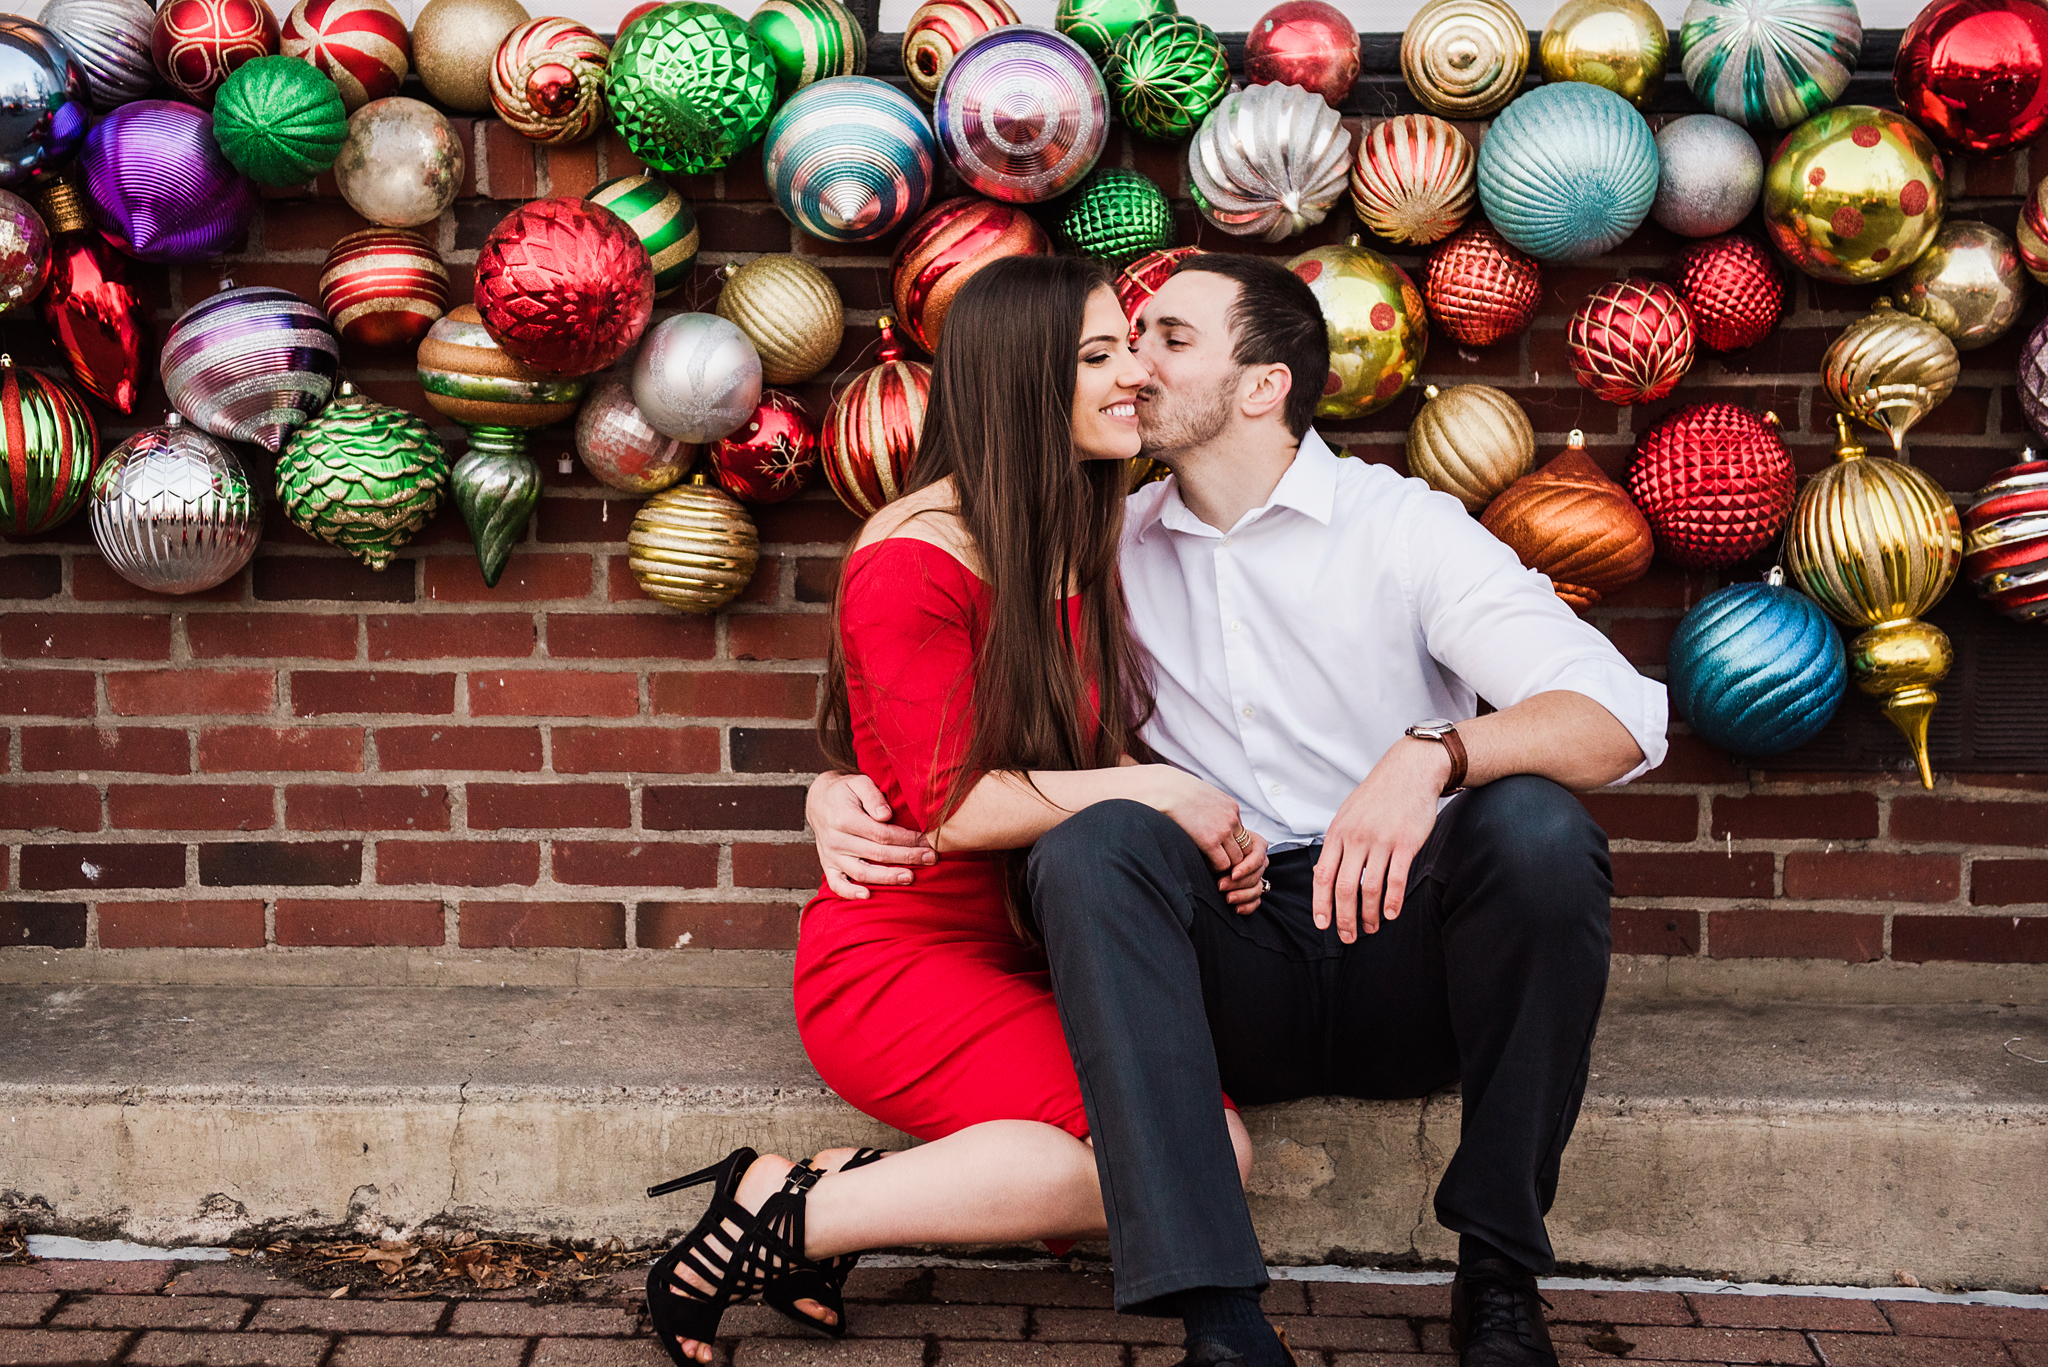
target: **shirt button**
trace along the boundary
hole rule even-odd
[[[1278,795],[1282,793],[1284,785],[1274,784],[1271,788],[1271,792],[1276,795]]]
[[[1233,632],[1241,631],[1242,625],[1240,621],[1232,621],[1230,628]]]
[[[1228,548],[1232,543],[1232,538],[1225,536],[1220,543],[1221,547]]]
[[[1253,717],[1254,713],[1254,708],[1250,706],[1245,706],[1242,710],[1242,715],[1247,718]]]

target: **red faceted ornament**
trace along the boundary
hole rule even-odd
[[[449,287],[448,273],[437,252],[418,234],[400,229],[370,228],[343,236],[330,250],[319,283],[319,303],[345,341],[372,347],[415,346],[448,309]]]
[[[755,503],[775,503],[789,498],[804,489],[818,463],[819,438],[807,412],[795,398],[781,391],[768,390],[752,416],[731,435],[710,447],[710,465],[718,484],[735,497]]]
[[[131,279],[130,258],[112,248],[93,226],[78,188],[60,180],[43,190],[37,202],[52,237],[47,284],[36,302],[39,314],[63,351],[76,380],[88,392],[126,416],[134,412],[144,371],[143,355],[149,348],[150,308]]]
[[[1751,238],[1730,234],[1697,242],[1683,249],[1674,260],[1672,271],[1675,287],[1692,311],[1700,343],[1714,352],[1731,352],[1745,349],[1762,340],[1778,323],[1786,298],[1786,282],[1768,251]]]
[[[578,376],[606,369],[636,343],[652,318],[653,266],[638,237],[615,214],[576,198],[558,197],[530,202],[506,217],[487,237],[476,262],[475,303],[487,332],[511,357],[546,374]]]
[[[1652,529],[1658,550],[1680,566],[1720,570],[1770,547],[1791,514],[1795,497],[1794,466],[1778,434],[1778,420],[1723,402],[1689,406],[1669,414],[1640,439],[1626,487]]]
[[[892,260],[893,293],[897,314],[910,338],[926,351],[934,354],[947,310],[958,291],[973,274],[992,261],[1011,256],[1053,254],[1052,242],[1023,208],[967,195],[947,200],[926,211],[909,227]]]
[[[1976,153],[1998,152],[2030,142],[2048,125],[2048,5],[2036,0],[1937,0],[1923,9],[1903,35],[1894,66],[1894,80],[1902,112],[1938,142],[1954,150]]]
[[[411,65],[411,39],[401,16],[389,0],[299,0],[283,23],[282,54],[306,60],[333,80],[347,110],[352,113],[366,103],[396,94]]]
[[[615,40],[624,36],[638,20],[669,2],[671,0],[646,0],[646,2],[636,5],[625,13],[618,26],[615,36]]]
[[[1360,33],[1341,9],[1322,0],[1286,0],[1260,16],[1247,34],[1245,45],[1245,72],[1248,84],[1297,85],[1321,96],[1334,109],[1350,96],[1360,70]]]
[[[1965,552],[1960,571],[1977,595],[1997,611],[2016,621],[2036,621],[2048,616],[2048,462],[2028,448],[2018,464],[2001,471],[1980,491],[1962,521]]]
[[[1621,405],[1654,401],[1669,393],[1692,365],[1695,349],[1695,329],[1689,305],[1663,282],[1632,279],[1606,285],[1594,291],[1573,315],[1566,332],[1572,370],[1577,383],[1605,401]]]
[[[1515,248],[1485,221],[1474,221],[1444,240],[1428,257],[1424,269],[1424,293],[1428,315],[1453,340],[1465,346],[1485,346],[1527,330],[1542,301],[1541,268],[1537,260]]]
[[[281,34],[278,23],[266,0],[169,0],[156,12],[150,45],[154,64],[167,83],[192,102],[211,110],[218,88],[247,60],[280,53]]]
[[[1135,338],[1139,316],[1145,304],[1185,261],[1201,253],[1201,249],[1194,247],[1175,247],[1150,252],[1125,267],[1114,282],[1121,308],[1131,324],[1132,334]]]
[[[833,400],[820,433],[820,455],[828,481],[845,506],[862,517],[870,516],[902,492],[917,451],[931,380],[931,369],[922,363],[903,360],[903,346],[894,333],[894,321],[886,316],[878,322],[882,337],[878,364],[854,378]]]

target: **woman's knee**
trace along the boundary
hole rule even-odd
[[[1253,1165],[1253,1146],[1247,1130],[1238,1112],[1226,1109],[1226,1123],[1242,1187],[1248,1184]]]

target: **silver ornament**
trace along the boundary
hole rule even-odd
[[[1708,237],[1727,232],[1746,219],[1760,197],[1765,163],[1753,137],[1741,125],[1713,114],[1693,114],[1676,119],[1656,134],[1661,176],[1651,215],[1665,228],[1688,237]]]
[[[83,141],[90,121],[85,78],[81,69],[50,29],[18,15],[0,15],[0,187],[9,189],[48,178],[68,165]]]
[[[753,344],[735,324],[713,314],[689,313],[670,317],[649,330],[631,371],[631,393],[635,406],[657,432],[684,442],[700,445],[724,438],[748,419],[759,404],[762,385],[761,361]]]
[[[95,109],[103,114],[124,103],[147,97],[158,79],[150,47],[155,15],[147,0],[47,0],[37,20],[57,36],[81,70],[89,100]]]
[[[257,443],[276,455],[294,430],[321,410],[331,396],[339,367],[340,339],[320,309],[279,287],[227,288],[187,310],[170,329],[160,356],[165,391],[176,409],[199,427],[224,439]]]
[[[657,432],[636,407],[626,382],[608,377],[594,385],[577,416],[574,436],[579,457],[592,475],[605,485],[638,494],[653,494],[679,482],[698,456],[698,449]]]
[[[1227,233],[1276,242],[1321,222],[1347,186],[1352,135],[1320,95],[1300,87],[1264,84],[1228,94],[1211,110],[1190,144],[1188,156],[1195,201],[1204,218]]]
[[[221,584],[245,567],[257,548],[261,527],[261,496],[236,455],[219,441],[184,424],[173,412],[161,427],[143,430],[112,451],[95,472],[90,497],[90,527],[101,554],[124,579],[142,589],[171,594],[199,592]]]
[[[1950,220],[1939,229],[1933,242],[1898,279],[1897,308],[1934,324],[1950,337],[1959,352],[1981,348],[2005,334],[2016,322],[2027,300],[2027,275],[2014,240],[1995,226],[1976,221]]]

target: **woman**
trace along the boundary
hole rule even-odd
[[[1077,808],[1114,797],[1142,800],[1173,817],[1214,857],[1233,902],[1255,904],[1266,851],[1242,830],[1235,801],[1177,769],[1132,760],[1152,700],[1126,622],[1117,563],[1127,462],[1139,452],[1137,401],[1150,375],[1125,344],[1129,326],[1101,268],[1075,259],[1030,257],[994,262],[965,284],[947,314],[912,487],[865,526],[844,562],[821,740],[835,764],[872,775],[893,805],[930,833],[938,858],[911,886],[878,888],[858,902],[821,891],[805,911],[794,984],[800,1034],[819,1073],[845,1100],[928,1143],[894,1155],[836,1150],[801,1164],[747,1150],[656,1192],[712,1181],[716,1192],[702,1223],[652,1269],[648,1299],[657,1331],[676,1362],[708,1362],[721,1309],[755,1295],[813,1329],[844,1333],[840,1289],[859,1249],[924,1242],[1006,1243],[1103,1237],[1106,1225],[1079,1087],[1015,875],[1027,846]],[[1225,1118],[1243,1167],[1250,1157],[1243,1125],[1232,1111]]]

